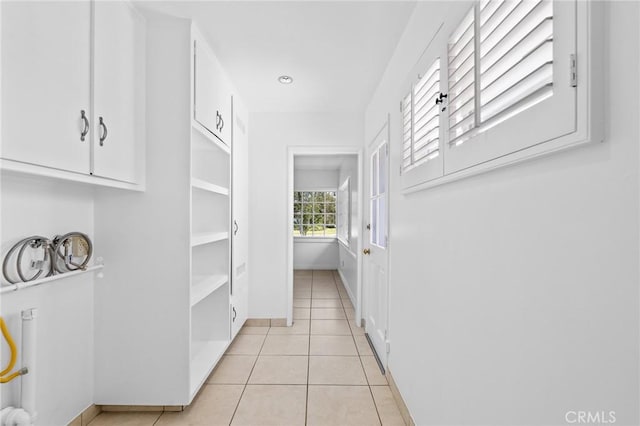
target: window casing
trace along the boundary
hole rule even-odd
[[[338,189],[336,207],[337,213],[337,238],[348,248],[350,244],[351,234],[351,192],[350,177],[347,177]]]
[[[329,238],[336,238],[336,191],[294,191],[293,218],[293,237],[312,238],[316,237]]]

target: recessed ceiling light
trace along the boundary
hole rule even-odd
[[[283,84],[290,84],[293,82],[293,78],[291,76],[283,75],[278,78],[278,81]]]

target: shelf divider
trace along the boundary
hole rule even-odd
[[[229,195],[229,189],[206,181],[201,179],[196,178],[192,178],[191,181],[192,188],[195,188],[201,190],[219,194],[224,195]]]
[[[197,121],[192,119],[192,129],[196,130],[200,134],[205,137],[208,141],[221,150],[229,155],[231,152],[230,147],[225,144],[202,125]]]
[[[194,247],[207,244],[225,240],[229,238],[229,232],[204,232],[202,233],[193,234],[191,238],[191,246]]]

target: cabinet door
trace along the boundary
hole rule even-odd
[[[88,174],[89,170],[90,134],[81,135],[88,130],[90,99],[90,37],[91,7],[89,2],[2,2],[1,42],[2,60],[2,158],[64,170]],[[86,123],[82,118],[81,110],[86,115]]]
[[[93,48],[94,70],[93,86],[94,102],[92,118],[93,130],[92,146],[93,150],[92,173],[97,176],[135,183],[138,154],[136,147],[144,136],[140,129],[144,126],[145,118],[141,111],[144,92],[140,93],[144,83],[144,21],[128,1],[106,2],[99,1],[94,4],[94,44]]]
[[[201,38],[195,38],[194,43],[194,119],[225,143],[230,144],[231,113],[231,98],[229,86],[221,66],[215,56]]]
[[[232,194],[233,216],[232,263],[232,300],[235,310],[235,320],[232,324],[232,335],[235,336],[248,316],[248,208],[249,204],[248,187],[248,124],[247,119],[248,115],[244,107],[237,97],[233,98],[233,138],[232,161],[233,167]]]

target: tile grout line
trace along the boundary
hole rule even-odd
[[[361,355],[355,340],[355,336],[351,327],[349,323],[349,319],[347,316],[347,320],[351,333],[352,341],[356,347],[356,351],[358,354],[358,358],[360,362],[361,367],[367,383],[367,387],[370,393],[376,412],[380,425],[382,425],[382,421],[378,407],[374,396],[372,391],[370,382],[366,372],[362,358],[362,355]],[[341,298],[341,302],[343,305],[343,310],[345,309],[343,299]],[[345,311],[345,317],[346,315],[346,309]]]
[[[239,398],[234,409],[234,411],[228,424],[231,425],[236,414],[237,410],[246,390],[250,378],[257,363],[258,359],[266,341],[268,334],[270,330],[267,330],[267,333],[264,338],[257,355],[250,372],[246,380]]]
[[[382,419],[374,396],[371,387],[372,386],[367,375],[363,360],[355,340],[355,336],[351,327],[350,323],[349,326],[354,344],[356,348],[362,369],[363,369],[363,373],[367,382],[367,386],[369,390],[378,418],[380,425],[382,425]],[[345,317],[346,315],[346,310],[344,307],[344,299],[340,298],[341,302],[345,311]],[[347,322],[349,319],[347,316]]]
[[[370,382],[366,372],[362,358],[356,342],[355,340],[355,336],[351,327],[349,323],[349,319],[347,316],[347,321],[349,325],[349,329],[350,329],[353,342],[356,347],[356,351],[358,354],[358,358],[364,374],[368,389],[370,393],[376,412],[380,425],[382,425],[382,419],[374,396],[372,391]],[[345,310],[345,317],[346,315],[346,310],[344,307],[344,303],[341,297],[341,302],[343,306],[343,310]]]
[[[307,357],[307,373],[306,388],[305,411],[305,426],[307,426],[308,422],[309,395],[309,387],[310,365],[310,357],[311,335],[311,313],[310,311],[309,322],[308,346]],[[313,305],[313,271],[312,274],[311,287],[310,310]]]

